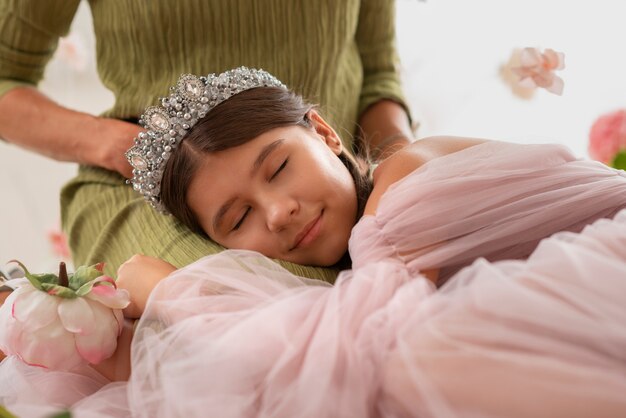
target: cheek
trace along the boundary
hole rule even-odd
[[[269,237],[263,237],[259,234],[253,233],[245,234],[241,235],[241,239],[238,239],[237,242],[230,246],[224,246],[232,249],[256,251],[268,257],[278,257],[274,253],[276,246],[271,243]]]
[[[335,208],[328,213],[331,217],[329,220],[335,233],[333,236],[333,244],[334,250],[339,251],[341,256],[347,249],[347,244],[352,229],[357,220],[357,216],[358,206],[356,188],[352,177],[344,166],[340,171],[341,175],[336,175],[331,182],[327,183],[327,193],[329,196],[327,203],[330,208]]]
[[[268,256],[272,256],[272,250],[276,246],[272,245],[271,238],[262,232],[258,225],[248,225],[248,228],[235,236],[231,238],[226,239],[224,243],[219,243],[227,248],[234,249],[238,249],[256,251],[264,254]]]
[[[334,194],[334,198],[341,204],[344,212],[349,213],[353,213],[356,217],[357,193],[355,183],[353,178],[346,167],[340,162],[341,166],[335,168],[335,174],[332,178],[329,185],[332,194]]]

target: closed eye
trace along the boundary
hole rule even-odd
[[[285,160],[281,165],[274,173],[270,178],[269,180],[271,181],[272,180],[285,168],[288,162],[288,159],[285,159]]]
[[[235,226],[231,229],[234,231],[239,229],[247,217],[248,214],[251,209],[252,208],[248,207],[241,218],[239,220]]]

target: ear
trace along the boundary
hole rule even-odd
[[[315,131],[330,149],[338,156],[343,150],[343,146],[341,140],[335,131],[322,117],[316,110],[310,110],[307,114],[312,126]]]

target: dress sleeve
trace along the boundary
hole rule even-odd
[[[380,199],[375,215],[366,216],[354,227],[350,241],[350,253],[354,268],[384,259],[394,259],[405,265],[413,275],[423,270],[440,269],[440,279],[445,280],[461,268],[482,257],[490,261],[509,259],[523,259],[529,256],[541,240],[559,231],[579,232],[585,226],[600,218],[611,218],[626,205],[626,172],[610,168],[600,163],[577,159],[568,149],[560,145],[546,144],[517,144],[495,141],[489,141],[429,161],[402,179],[390,186]]]
[[[395,39],[395,2],[391,0],[362,0],[360,10],[356,36],[356,40],[363,68],[363,85],[359,101],[358,114],[361,115],[369,106],[383,99],[388,99],[396,102],[403,106],[410,119],[410,114],[402,90],[399,73],[399,58],[396,50]]]
[[[43,77],[45,66],[51,58],[57,46],[59,37],[66,35],[81,0],[0,0],[0,97],[11,89],[21,86],[36,86]]]

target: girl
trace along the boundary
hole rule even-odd
[[[147,132],[127,155],[135,164],[134,186],[153,204],[233,250],[210,256],[179,271],[157,259],[137,255],[119,269],[118,285],[129,289],[134,302],[126,314],[140,317],[128,357],[129,331],[122,335],[118,354],[95,368],[110,378],[129,381],[105,385],[91,376],[89,393],[63,394],[63,405],[73,405],[73,412],[150,416],[568,416],[619,416],[626,413],[625,345],[626,341],[626,210],[626,180],[624,173],[596,163],[576,160],[565,148],[550,145],[526,146],[470,139],[442,138],[423,140],[387,158],[374,170],[371,194],[367,175],[343,147],[336,133],[313,108],[263,73],[250,70],[264,80],[226,77],[214,87],[211,77],[200,81],[210,97],[205,101],[179,100],[186,88],[166,99],[166,108],[147,111]],[[86,374],[39,372],[8,357],[1,368],[25,379],[32,394],[43,385],[61,399],[60,388],[85,385]],[[349,248],[352,268],[341,273],[334,287],[291,274],[264,256],[320,265],[340,263]],[[3,399],[25,387],[0,385]],[[25,407],[27,395],[15,395],[15,408]],[[57,379],[65,385],[49,385]]]

